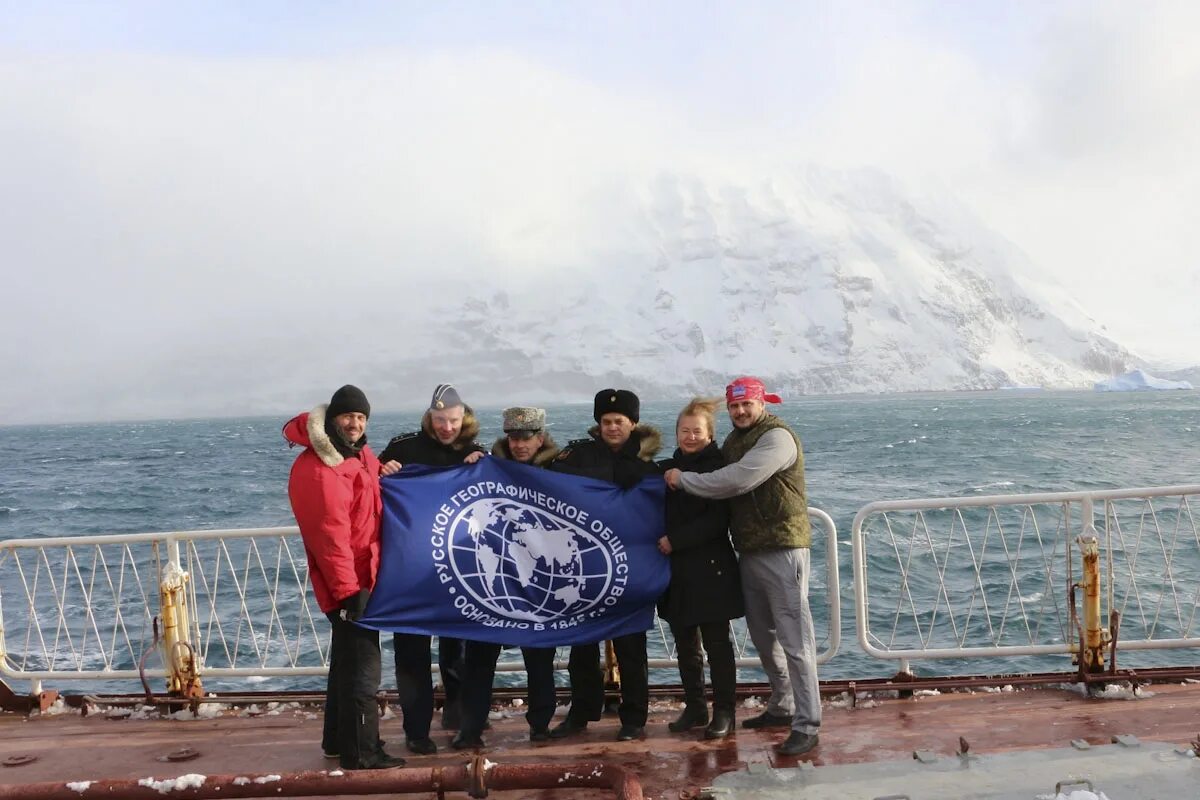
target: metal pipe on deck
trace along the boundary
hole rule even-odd
[[[290,774],[228,775],[184,775],[173,778],[40,783],[23,785],[0,785],[0,800],[77,800],[81,797],[98,796],[114,800],[160,800],[164,796],[193,799],[346,796],[464,792],[475,798],[487,798],[489,791],[577,788],[608,789],[620,800],[644,800],[641,785],[634,773],[617,765],[599,763],[498,765],[479,755],[470,762],[460,766],[353,771],[310,771]]]

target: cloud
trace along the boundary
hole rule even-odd
[[[370,56],[322,61],[140,57],[7,62],[0,72],[0,98],[12,113],[0,135],[0,167],[10,187],[0,220],[13,297],[29,298],[5,324],[13,333],[23,329],[34,341],[86,351],[92,346],[171,346],[188,334],[224,340],[333,309],[373,305],[374,314],[434,283],[465,286],[484,273],[535,273],[571,264],[596,230],[582,201],[631,175],[649,172],[653,149],[643,143],[665,124],[655,109],[540,70],[504,53],[468,56]]]
[[[552,276],[593,274],[647,243],[637,215],[659,176],[670,173],[750,186],[801,163],[877,166],[913,182],[937,180],[1030,254],[1046,273],[1067,284],[1115,336],[1150,354],[1186,359],[1200,329],[1190,305],[1200,283],[1195,229],[1200,165],[1191,154],[1200,129],[1199,7],[1190,3],[1032,6],[1024,14],[868,4],[761,6],[680,21],[593,17],[598,35],[564,21],[537,42],[438,43],[308,54],[293,52],[79,52],[69,55],[10,50],[0,57],[0,173],[7,188],[0,210],[0,239],[10,306],[0,323],[0,368],[31,389],[94,394],[145,381],[179,356],[240,352],[249,372],[287,349],[312,351],[318,369],[336,362],[338,325],[346,321],[401,341],[415,323],[403,303],[449,301],[486,278],[518,288],[539,286]]]
[[[809,126],[802,141],[818,162],[875,164],[914,182],[933,179],[968,202],[993,226],[1025,249],[1044,272],[1068,287],[1117,338],[1148,355],[1179,361],[1196,358],[1189,343],[1200,336],[1200,326],[1190,308],[1200,276],[1199,240],[1193,221],[1200,210],[1200,163],[1192,154],[1200,132],[1200,55],[1192,45],[1200,28],[1200,8],[1193,4],[1160,2],[1132,6],[1123,3],[1047,5],[1021,29],[996,32],[1014,54],[1009,63],[983,59],[961,39],[931,36],[936,31],[914,25],[863,46],[853,74]]]

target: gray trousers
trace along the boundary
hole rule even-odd
[[[771,714],[792,716],[792,730],[815,735],[821,721],[821,709],[817,674],[814,631],[808,600],[808,577],[810,565],[809,548],[790,548],[746,553],[740,555],[740,570],[744,594],[747,628],[771,687],[771,696],[766,710]]]

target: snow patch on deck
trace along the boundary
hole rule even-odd
[[[139,779],[138,784],[140,786],[151,788],[161,794],[165,795],[177,790],[181,791],[202,786],[206,780],[207,776],[193,773],[189,773],[178,777],[159,781],[151,777]]]
[[[1110,684],[1089,694],[1088,685],[1083,683],[1055,684],[1050,688],[1057,688],[1077,694],[1084,698],[1104,700],[1140,700],[1154,697],[1155,693],[1138,686],[1123,684]]]

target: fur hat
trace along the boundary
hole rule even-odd
[[[370,405],[364,393],[358,387],[351,385],[344,385],[335,392],[330,401],[326,414],[327,419],[332,419],[342,414],[356,412],[362,413],[369,418],[370,414]]]
[[[596,394],[594,402],[594,421],[599,422],[602,416],[607,413],[620,413],[635,423],[639,422],[640,406],[639,398],[631,391],[623,389],[604,389]]]
[[[520,438],[530,438],[544,430],[546,415],[544,409],[532,407],[510,407],[503,410],[503,430],[505,434]]]
[[[432,410],[440,410],[457,406],[466,406],[456,390],[451,384],[439,384],[435,389],[431,399],[429,409]]]

